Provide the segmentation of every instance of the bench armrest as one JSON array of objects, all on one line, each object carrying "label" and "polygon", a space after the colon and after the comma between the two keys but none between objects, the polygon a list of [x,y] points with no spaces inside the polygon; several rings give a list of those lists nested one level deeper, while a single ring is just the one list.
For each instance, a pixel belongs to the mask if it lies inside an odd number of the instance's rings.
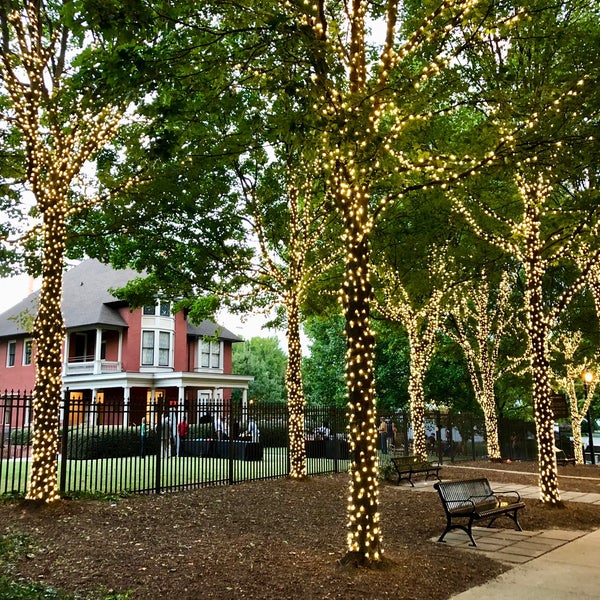
[{"label": "bench armrest", "polygon": [[504,490],[501,492],[494,492],[494,496],[497,498],[504,497],[512,494],[513,495],[515,496],[515,502],[519,502],[521,501],[521,497],[518,491],[514,490]]}]

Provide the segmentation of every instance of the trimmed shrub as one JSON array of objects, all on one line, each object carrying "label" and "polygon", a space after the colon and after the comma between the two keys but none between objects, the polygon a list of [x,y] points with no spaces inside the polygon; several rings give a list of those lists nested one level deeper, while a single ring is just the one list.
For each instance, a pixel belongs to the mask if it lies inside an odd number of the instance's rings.
[{"label": "trimmed shrub", "polygon": [[28,428],[16,429],[11,429],[9,437],[9,443],[12,445],[30,445],[33,431],[33,427],[26,427]]},{"label": "trimmed shrub", "polygon": [[[120,457],[135,456],[140,455],[140,445],[141,427],[107,426],[78,426],[69,428],[68,437],[67,458],[83,460]],[[158,446],[158,434],[153,431],[148,431],[145,440],[145,454],[151,454],[156,453]]]}]

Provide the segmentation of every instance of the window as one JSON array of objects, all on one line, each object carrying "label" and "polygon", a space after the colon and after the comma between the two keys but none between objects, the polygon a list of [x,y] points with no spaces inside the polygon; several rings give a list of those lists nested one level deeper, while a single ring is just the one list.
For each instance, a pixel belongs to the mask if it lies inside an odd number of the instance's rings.
[{"label": "window", "polygon": [[202,340],[201,345],[201,355],[200,366],[203,368],[221,368],[221,346],[220,342],[216,341]]},{"label": "window", "polygon": [[156,307],[153,305],[145,305],[143,308],[143,314],[146,315],[155,315],[156,313]]},{"label": "window", "polygon": [[158,362],[159,366],[169,366],[170,340],[170,333],[162,331],[159,334],[159,360]]},{"label": "window", "polygon": [[171,314],[171,307],[170,302],[166,301],[161,301],[160,304],[160,308],[159,310],[160,316],[164,316],[169,317]]},{"label": "window", "polygon": [[33,340],[29,339],[24,341],[23,356],[23,365],[26,366],[31,365],[32,361],[32,341]]},{"label": "window", "polygon": [[142,332],[142,366],[157,366],[166,367],[170,366],[171,333],[167,331],[160,331],[146,330]]},{"label": "window", "polygon": [[143,331],[142,336],[142,365],[154,365],[154,331]]},{"label": "window", "polygon": [[7,367],[11,367],[15,366],[16,348],[16,341],[9,341],[7,347]]}]

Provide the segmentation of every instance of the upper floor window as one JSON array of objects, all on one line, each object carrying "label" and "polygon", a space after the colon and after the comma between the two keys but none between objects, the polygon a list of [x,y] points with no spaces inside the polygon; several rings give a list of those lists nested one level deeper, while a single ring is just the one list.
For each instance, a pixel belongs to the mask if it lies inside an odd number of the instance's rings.
[{"label": "upper floor window", "polygon": [[143,314],[153,316],[157,315],[165,317],[171,316],[171,303],[168,301],[161,301],[156,305],[145,305],[143,308]]},{"label": "upper floor window", "polygon": [[33,343],[31,339],[27,339],[24,341],[23,356],[23,365],[26,366],[31,365],[32,361],[32,353]]},{"label": "upper floor window", "polygon": [[142,366],[162,366],[166,367],[170,366],[171,348],[171,333],[167,331],[160,331],[146,330],[142,332],[142,358],[141,362]]},{"label": "upper floor window", "polygon": [[17,342],[13,340],[8,342],[7,349],[7,361],[6,363],[7,367],[11,367],[15,366],[16,350]]},{"label": "upper floor window", "polygon": [[201,340],[200,357],[200,368],[221,368],[222,364],[221,357],[221,344],[219,341],[207,340]]}]

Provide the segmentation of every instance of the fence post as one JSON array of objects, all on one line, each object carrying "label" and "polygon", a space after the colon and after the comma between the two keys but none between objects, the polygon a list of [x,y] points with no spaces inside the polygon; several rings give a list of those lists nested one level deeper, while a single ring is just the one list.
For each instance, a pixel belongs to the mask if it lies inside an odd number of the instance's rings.
[{"label": "fence post", "polygon": [[68,432],[70,416],[70,395],[69,388],[66,388],[63,399],[63,417],[61,441],[60,477],[59,488],[59,495],[64,496],[66,489],[67,464],[68,444],[69,439]]},{"label": "fence post", "polygon": [[158,443],[156,451],[155,467],[155,493],[160,495],[161,487],[161,478],[163,435],[163,427],[162,425],[164,408],[163,399],[157,401],[155,396],[155,412],[157,416],[157,423]]},{"label": "fence post", "polygon": [[227,448],[228,446],[228,475],[229,485],[234,485],[235,481],[234,480],[234,424],[232,404],[230,399],[229,404],[228,427],[229,434]]}]

